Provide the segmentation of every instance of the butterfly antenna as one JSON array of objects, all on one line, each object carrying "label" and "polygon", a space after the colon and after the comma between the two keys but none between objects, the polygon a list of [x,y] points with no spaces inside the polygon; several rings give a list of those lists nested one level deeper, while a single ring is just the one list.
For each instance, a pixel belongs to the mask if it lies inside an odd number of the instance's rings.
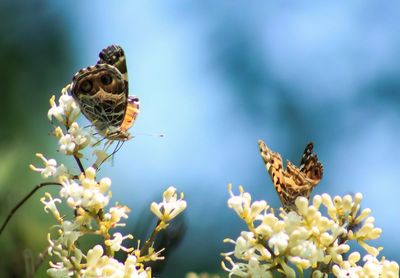
[{"label": "butterfly antenna", "polygon": [[156,134],[142,133],[135,132],[136,135],[152,136],[157,137],[164,137],[167,135],[163,134]]}]

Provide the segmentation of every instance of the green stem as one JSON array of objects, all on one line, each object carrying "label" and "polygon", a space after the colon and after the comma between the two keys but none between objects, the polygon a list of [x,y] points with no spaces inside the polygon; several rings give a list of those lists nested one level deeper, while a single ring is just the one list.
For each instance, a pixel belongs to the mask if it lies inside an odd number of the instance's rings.
[{"label": "green stem", "polygon": [[75,161],[76,161],[81,172],[83,173],[85,172],[82,164],[79,158],[74,154],[73,157],[74,155]]},{"label": "green stem", "polygon": [[150,245],[153,241],[155,237],[155,236],[158,232],[158,227],[161,222],[161,220],[159,219],[155,228],[152,233],[150,237],[143,246],[140,250],[140,255],[141,257],[144,253],[148,249]]},{"label": "green stem", "polygon": [[44,186],[51,185],[60,185],[61,187],[61,184],[57,182],[45,182],[43,183],[37,184],[30,193],[29,193],[12,209],[8,215],[6,219],[2,225],[0,229],[0,236],[7,224],[16,211],[35,193],[38,189]]}]

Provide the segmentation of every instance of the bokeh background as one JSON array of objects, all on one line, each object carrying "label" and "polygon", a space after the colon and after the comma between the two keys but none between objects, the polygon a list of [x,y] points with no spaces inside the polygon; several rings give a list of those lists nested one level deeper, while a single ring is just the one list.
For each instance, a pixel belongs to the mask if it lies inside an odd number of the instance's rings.
[{"label": "bokeh background", "polygon": [[[141,99],[141,113],[132,130],[136,137],[124,145],[114,158],[113,164],[104,165],[98,176],[109,176],[113,181],[113,200],[129,206],[132,210],[124,233],[133,232],[136,238],[144,238],[155,222],[148,211],[151,202],[160,199],[161,194],[170,184],[184,192],[189,206],[181,222],[178,242],[158,277],[182,277],[189,271],[220,272],[221,252],[231,250],[233,246],[222,242],[225,237],[236,238],[245,225],[226,204],[229,195],[226,187],[232,182],[234,191],[241,185],[256,199],[264,199],[277,208],[279,201],[259,154],[257,140],[262,139],[273,149],[297,164],[307,142],[314,141],[316,152],[324,165],[324,177],[313,193],[337,195],[364,193],[363,206],[371,208],[378,227],[384,229],[381,238],[372,244],[385,247],[380,254],[391,260],[400,260],[399,216],[400,176],[399,164],[400,82],[400,2],[394,0],[374,1],[316,1],[309,3],[270,1],[99,1],[1,0],[0,5],[0,78],[1,82],[0,137],[0,221],[8,212],[41,178],[27,168],[29,164],[42,165],[34,153],[39,152],[71,166],[72,162],[56,152],[57,140],[48,136],[53,127],[46,117],[51,95],[58,93],[79,69],[96,63],[99,51],[110,44],[120,44],[126,52],[131,94],[136,94]],[[45,214],[39,200],[50,187],[34,195],[17,213],[0,239],[0,277],[22,277],[27,266],[46,246],[46,233],[54,221],[51,215]],[[47,266],[45,261],[35,277],[44,277]],[[165,138],[141,135],[137,133],[166,134]],[[83,117],[79,121],[85,126],[88,122]]]}]

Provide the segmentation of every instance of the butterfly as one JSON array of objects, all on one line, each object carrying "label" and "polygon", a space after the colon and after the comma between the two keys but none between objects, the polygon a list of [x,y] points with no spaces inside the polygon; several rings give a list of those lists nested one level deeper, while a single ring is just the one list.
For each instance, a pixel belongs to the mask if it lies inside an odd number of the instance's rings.
[{"label": "butterfly", "polygon": [[95,127],[98,132],[107,139],[125,141],[133,138],[128,132],[136,120],[139,113],[140,103],[138,97],[133,95],[129,96],[127,68],[125,55],[123,49],[117,45],[112,45],[102,50],[99,54],[99,60],[96,65],[87,67],[78,71],[73,77],[71,88],[71,94],[78,103],[81,111],[84,115]]},{"label": "butterfly", "polygon": [[321,179],[323,174],[323,165],[318,159],[317,155],[312,153],[313,151],[313,142],[308,143],[304,151],[299,168],[297,168],[294,164],[287,160],[286,170],[283,169],[283,165],[281,155],[270,150],[261,139],[258,142],[262,157],[282,204],[286,211],[294,210],[296,211],[295,201],[297,197],[302,196],[309,199],[311,192]]}]

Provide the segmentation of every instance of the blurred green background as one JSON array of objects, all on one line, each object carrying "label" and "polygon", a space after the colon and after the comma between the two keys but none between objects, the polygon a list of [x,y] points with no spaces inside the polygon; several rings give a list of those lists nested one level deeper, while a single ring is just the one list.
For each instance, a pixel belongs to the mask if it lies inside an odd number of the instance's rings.
[{"label": "blurred green background", "polygon": [[[231,250],[232,246],[221,242],[226,237],[236,238],[245,225],[226,205],[228,183],[232,183],[234,190],[241,184],[254,200],[264,199],[277,208],[279,201],[259,154],[257,140],[262,138],[272,150],[280,152],[284,157],[298,164],[307,141],[314,141],[316,152],[324,165],[324,177],[313,193],[339,195],[362,192],[364,196],[363,206],[371,208],[377,227],[383,228],[383,235],[372,245],[385,247],[381,254],[390,260],[399,260],[399,209],[397,205],[400,188],[399,154],[400,56],[400,3],[394,0],[374,1],[355,1],[344,4],[334,1],[316,1],[311,3],[259,1],[172,1],[155,3],[150,1],[97,1],[1,0],[0,5],[1,108],[0,114],[0,221],[4,219],[11,208],[42,179],[30,170],[28,164],[42,165],[34,154],[41,151],[47,158],[56,157],[59,163],[73,165],[73,161],[57,153],[57,140],[48,136],[53,127],[46,117],[51,95],[57,95],[79,69],[96,63],[99,51],[110,44],[119,44],[124,48],[127,58],[131,94],[136,94],[141,99],[141,113],[131,132],[136,133],[166,134],[165,138],[138,135],[124,145],[112,164],[104,165],[98,176],[109,176],[113,181],[113,202],[117,201],[132,208],[124,233],[133,232],[136,239],[143,237],[155,224],[149,212],[150,202],[159,200],[162,192],[171,184],[184,192],[189,205],[182,221],[187,233],[178,232],[176,248],[170,254],[158,277],[182,277],[189,271],[220,272],[221,252]],[[46,191],[55,192],[53,188],[46,188],[35,195],[17,212],[0,239],[0,277],[23,277],[27,264],[46,248],[46,232],[55,223],[51,215],[45,214],[39,200]],[[48,263],[44,262],[36,277],[43,277]],[[79,122],[87,126],[87,120],[82,117]]]}]

